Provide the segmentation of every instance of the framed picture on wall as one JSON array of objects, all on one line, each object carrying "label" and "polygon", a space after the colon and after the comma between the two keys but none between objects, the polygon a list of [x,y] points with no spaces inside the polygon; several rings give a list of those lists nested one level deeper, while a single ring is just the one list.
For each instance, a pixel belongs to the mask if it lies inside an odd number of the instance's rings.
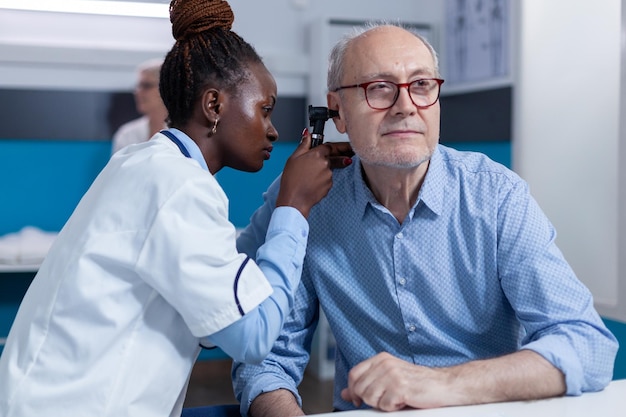
[{"label": "framed picture on wall", "polygon": [[442,61],[442,71],[447,84],[441,94],[461,92],[496,87],[512,85],[511,16],[512,0],[446,0],[445,9],[444,39],[445,51]]}]

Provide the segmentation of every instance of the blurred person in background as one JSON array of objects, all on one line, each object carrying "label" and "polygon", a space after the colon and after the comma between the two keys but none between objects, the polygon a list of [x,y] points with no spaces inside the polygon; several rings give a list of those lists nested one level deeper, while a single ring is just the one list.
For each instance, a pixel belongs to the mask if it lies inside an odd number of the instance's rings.
[{"label": "blurred person in background", "polygon": [[163,129],[167,128],[166,122],[167,114],[167,110],[161,98],[159,91],[159,87],[160,71],[163,59],[151,59],[140,64],[137,69],[137,74],[138,80],[134,92],[134,97],[137,111],[143,116],[123,124],[114,134],[112,144],[112,154],[126,146],[147,141],[156,133]]}]

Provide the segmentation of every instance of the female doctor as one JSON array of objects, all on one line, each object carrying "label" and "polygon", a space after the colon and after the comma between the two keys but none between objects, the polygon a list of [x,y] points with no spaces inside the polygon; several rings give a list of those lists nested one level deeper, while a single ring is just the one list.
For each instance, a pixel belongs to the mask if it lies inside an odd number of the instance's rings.
[{"label": "female doctor", "polygon": [[310,139],[308,132],[285,166],[277,206],[265,243],[254,261],[235,251],[235,227],[227,220],[228,200],[213,175],[225,166],[249,172],[261,169],[279,135],[270,120],[277,96],[275,81],[251,46],[230,30],[234,17],[228,3],[217,0],[173,0],[169,8],[176,42],[166,57],[161,72],[160,91],[169,115],[169,129],[155,135],[150,141],[125,148],[113,156],[82,199],[55,242],[23,300],[0,360],[0,415],[5,417],[86,415],[93,416],[180,416],[190,373],[201,347],[217,345],[237,361],[258,362],[268,353],[291,306],[293,292],[298,285],[308,232],[307,216],[312,206],[326,195],[331,185],[331,166],[350,164],[349,146],[336,144],[309,149]]}]

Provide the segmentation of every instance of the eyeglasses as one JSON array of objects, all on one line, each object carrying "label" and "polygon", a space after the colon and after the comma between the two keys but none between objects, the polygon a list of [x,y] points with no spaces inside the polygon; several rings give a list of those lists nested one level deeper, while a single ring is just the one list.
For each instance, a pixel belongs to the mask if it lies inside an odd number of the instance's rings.
[{"label": "eyeglasses", "polygon": [[440,94],[440,88],[444,81],[443,79],[433,78],[427,78],[425,79],[418,79],[408,83],[396,83],[389,81],[372,81],[355,85],[341,86],[332,91],[336,92],[342,89],[355,88],[363,88],[365,95],[366,101],[371,108],[377,110],[385,110],[391,108],[396,102],[399,96],[400,88],[407,88],[412,102],[417,108],[426,108],[431,106],[437,102]]},{"label": "eyeglasses", "polygon": [[142,81],[143,82],[139,82],[136,86],[136,89],[141,90],[149,90],[158,86],[158,83],[157,83]]}]

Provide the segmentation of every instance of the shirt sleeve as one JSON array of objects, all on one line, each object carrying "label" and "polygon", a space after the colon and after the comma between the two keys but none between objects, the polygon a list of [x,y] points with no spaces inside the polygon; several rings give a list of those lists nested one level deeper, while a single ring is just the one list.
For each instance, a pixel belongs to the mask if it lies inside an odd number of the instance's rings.
[{"label": "shirt sleeve", "polygon": [[[294,298],[294,305],[285,322],[279,337],[274,345],[270,354],[259,364],[247,364],[240,361],[235,361],[233,367],[233,386],[236,397],[240,403],[242,415],[247,415],[251,402],[261,393],[273,391],[281,388],[291,391],[301,405],[301,400],[297,388],[302,380],[305,368],[309,360],[312,340],[319,318],[319,310],[317,298],[307,277],[303,275],[303,280],[299,285]],[[252,216],[250,225],[242,232],[237,242],[239,250],[253,256],[262,244],[274,206],[279,187],[280,177],[269,187],[264,196],[264,203]]]},{"label": "shirt sleeve", "polygon": [[270,353],[260,364],[250,364],[234,361],[232,374],[234,394],[240,403],[240,410],[242,415],[248,415],[249,408],[253,400],[260,394],[280,389],[290,390],[301,407],[302,401],[297,388],[302,381],[305,369],[309,361],[312,342],[319,320],[319,303],[305,274],[303,280],[298,287],[294,300],[294,306],[286,320],[281,332]]},{"label": "shirt sleeve", "polygon": [[286,217],[285,223],[277,222],[264,247],[264,255],[260,257],[262,268],[235,249],[235,228],[228,220],[227,200],[220,187],[211,176],[210,180],[196,179],[188,181],[177,189],[159,208],[145,238],[136,265],[136,272],[181,314],[192,334],[200,338],[211,335],[233,323],[252,311],[274,291],[264,273],[274,274],[274,282],[280,282],[291,291],[298,283],[308,235],[308,224],[296,209],[285,208],[278,218]]},{"label": "shirt sleeve", "polygon": [[610,382],[617,348],[617,341],[604,324],[594,308],[592,295],[585,285],[580,282],[555,243],[557,233],[528,191],[527,183],[520,181],[503,196],[498,218],[498,264],[502,288],[524,328],[525,332],[521,348],[536,351],[565,374],[568,395],[579,395],[584,392],[601,390]]},{"label": "shirt sleeve", "polygon": [[[274,290],[272,295],[256,308],[234,323],[208,337],[210,342],[220,347],[236,361],[258,363],[267,356],[279,334],[286,317],[293,305],[293,294],[299,281],[305,248],[305,241],[300,241],[296,256],[292,259],[283,255],[286,249],[280,243],[276,244],[277,238],[282,233],[293,228],[292,224],[298,225],[301,232],[301,237],[306,238],[308,225],[302,216],[296,209],[289,207],[279,207],[272,214],[267,234],[267,240],[259,249],[256,261]],[[291,276],[284,276],[277,272],[281,270],[292,271]],[[293,265],[280,266],[280,264],[289,262]]]}]

